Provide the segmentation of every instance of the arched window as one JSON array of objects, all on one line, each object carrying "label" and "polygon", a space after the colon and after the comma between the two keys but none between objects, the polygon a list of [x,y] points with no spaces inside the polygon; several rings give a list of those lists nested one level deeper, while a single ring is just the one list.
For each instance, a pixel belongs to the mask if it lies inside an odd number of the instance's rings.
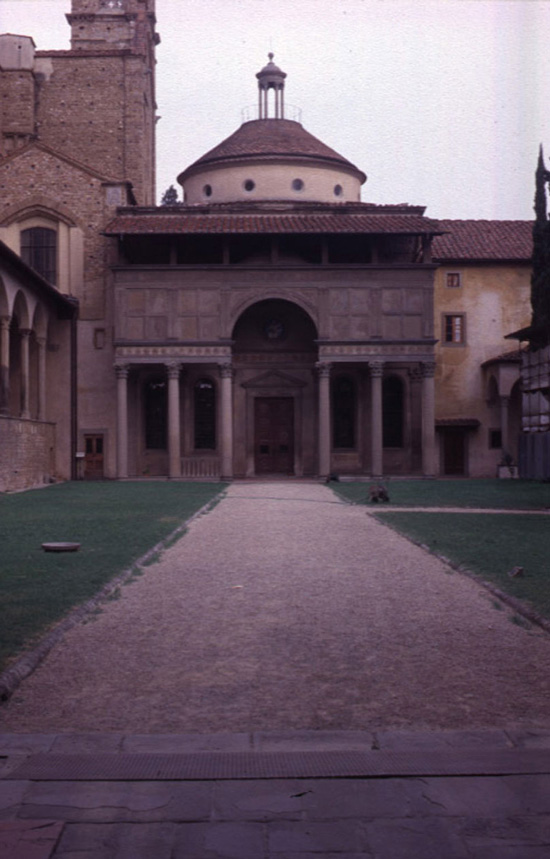
[{"label": "arched window", "polygon": [[356,389],[354,380],[348,376],[339,376],[333,381],[332,404],[332,415],[333,445],[334,449],[355,448]]},{"label": "arched window", "polygon": [[216,390],[213,382],[208,379],[201,379],[196,382],[194,389],[194,447],[198,450],[214,450],[216,446]]},{"label": "arched window", "polygon": [[145,422],[145,448],[151,450],[166,450],[167,446],[167,390],[166,381],[162,378],[153,378],[146,382],[144,388]]},{"label": "arched window", "polygon": [[403,447],[404,435],[404,385],[402,379],[394,375],[383,379],[383,446],[390,448],[399,448]]},{"label": "arched window", "polygon": [[45,279],[54,284],[57,280],[57,234],[55,230],[42,227],[33,227],[21,231],[21,256],[24,262],[35,270]]}]

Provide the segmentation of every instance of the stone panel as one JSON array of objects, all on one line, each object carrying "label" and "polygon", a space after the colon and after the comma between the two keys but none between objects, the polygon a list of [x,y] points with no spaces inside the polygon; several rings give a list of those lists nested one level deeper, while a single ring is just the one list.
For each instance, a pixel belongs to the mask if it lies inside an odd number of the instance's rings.
[{"label": "stone panel", "polygon": [[145,290],[139,289],[128,289],[126,292],[126,302],[127,312],[132,315],[143,315],[146,311],[146,299],[147,295]]},{"label": "stone panel", "polygon": [[397,315],[395,316],[384,316],[382,319],[382,333],[384,339],[397,340],[402,339],[402,317]]},{"label": "stone panel", "polygon": [[349,289],[350,305],[350,312],[354,314],[368,314],[370,311],[370,303],[371,294],[370,290],[364,288],[362,289]]},{"label": "stone panel", "polygon": [[407,313],[422,314],[423,310],[423,292],[419,290],[404,290],[404,311]]},{"label": "stone panel", "polygon": [[349,310],[348,289],[329,289],[329,306],[331,314],[346,314]]},{"label": "stone panel", "polygon": [[342,317],[332,317],[330,320],[329,332],[332,339],[347,339],[349,336],[349,320],[347,316]]},{"label": "stone panel", "polygon": [[402,289],[388,289],[386,288],[382,290],[382,313],[395,312],[401,312],[403,308]]},{"label": "stone panel", "polygon": [[198,295],[198,301],[199,311],[201,314],[210,315],[219,314],[220,302],[219,292],[216,290],[201,290]]},{"label": "stone panel", "polygon": [[198,339],[198,329],[196,317],[182,317],[180,320],[180,339],[185,340],[194,340]]},{"label": "stone panel", "polygon": [[422,316],[404,316],[402,322],[403,337],[406,339],[421,339],[422,335]]},{"label": "stone panel", "polygon": [[199,320],[199,330],[201,339],[210,340],[217,338],[219,335],[219,321],[218,317],[201,317]]},{"label": "stone panel", "polygon": [[370,320],[368,316],[350,317],[349,330],[351,339],[365,339],[369,338],[371,334],[370,327]]},{"label": "stone panel", "polygon": [[197,290],[179,290],[178,292],[177,311],[180,315],[197,314]]},{"label": "stone panel", "polygon": [[135,340],[143,340],[145,336],[145,321],[144,317],[137,317],[135,318],[127,317],[121,326],[124,333],[124,339]]}]

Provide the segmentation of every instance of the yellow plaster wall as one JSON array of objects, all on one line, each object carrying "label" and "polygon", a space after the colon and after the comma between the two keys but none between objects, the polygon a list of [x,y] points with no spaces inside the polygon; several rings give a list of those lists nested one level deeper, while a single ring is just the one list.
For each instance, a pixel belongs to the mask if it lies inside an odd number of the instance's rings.
[{"label": "yellow plaster wall", "polygon": [[[437,270],[435,278],[434,309],[435,335],[439,341],[436,346],[436,419],[449,418],[476,418],[483,424],[478,430],[468,433],[469,476],[494,476],[500,452],[488,448],[488,429],[499,427],[498,412],[487,401],[488,374],[480,366],[487,360],[517,348],[516,341],[506,340],[505,335],[529,324],[531,311],[530,302],[530,264],[504,265],[443,265]],[[444,344],[444,316],[448,314],[465,314],[465,345]],[[446,275],[450,272],[458,272],[461,277],[461,287],[446,287]]]}]

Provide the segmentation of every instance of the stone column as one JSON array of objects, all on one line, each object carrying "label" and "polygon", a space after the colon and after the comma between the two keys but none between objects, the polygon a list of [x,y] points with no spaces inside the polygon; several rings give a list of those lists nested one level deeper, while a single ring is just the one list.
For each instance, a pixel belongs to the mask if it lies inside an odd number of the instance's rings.
[{"label": "stone column", "polygon": [[46,421],[46,337],[37,338],[38,352],[38,419],[42,421]]},{"label": "stone column", "polygon": [[0,414],[8,414],[9,410],[10,352],[10,317],[0,317]]},{"label": "stone column", "polygon": [[168,447],[169,469],[169,477],[174,478],[181,477],[181,435],[180,412],[180,395],[179,384],[181,365],[178,363],[172,363],[167,365],[168,381]]},{"label": "stone column", "polygon": [[427,477],[434,477],[436,473],[435,417],[435,386],[434,384],[435,362],[427,362],[421,364],[422,370],[422,465],[423,475]]},{"label": "stone column", "polygon": [[378,478],[383,476],[383,425],[382,402],[382,380],[384,363],[380,361],[369,361],[369,365],[371,384],[371,472],[373,478]]},{"label": "stone column", "polygon": [[330,475],[331,467],[331,435],[330,412],[330,382],[331,364],[326,362],[319,362],[316,366],[318,373],[319,380],[318,397],[318,443],[319,465],[319,477],[325,478]]},{"label": "stone column", "polygon": [[512,454],[509,448],[509,434],[508,430],[509,424],[509,396],[500,396],[500,413],[501,435],[501,447],[503,456]]},{"label": "stone column", "polygon": [[119,479],[128,478],[128,397],[127,386],[129,370],[129,365],[124,364],[114,365],[117,377],[117,475]]},{"label": "stone column", "polygon": [[231,479],[233,476],[233,387],[232,383],[233,377],[233,368],[230,363],[220,364],[221,388],[221,475],[222,479]]},{"label": "stone column", "polygon": [[25,419],[30,419],[30,413],[29,396],[30,388],[30,375],[29,352],[31,329],[20,329],[21,343],[21,417]]}]

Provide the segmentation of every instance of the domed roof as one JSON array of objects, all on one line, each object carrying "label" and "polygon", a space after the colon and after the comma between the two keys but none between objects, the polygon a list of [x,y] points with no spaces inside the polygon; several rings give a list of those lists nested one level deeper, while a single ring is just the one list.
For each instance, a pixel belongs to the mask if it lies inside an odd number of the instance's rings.
[{"label": "domed roof", "polygon": [[177,177],[180,183],[190,175],[206,168],[236,165],[240,163],[261,162],[273,159],[282,164],[291,162],[314,163],[324,162],[328,166],[352,174],[362,182],[366,179],[365,174],[349,161],[308,132],[297,121],[282,119],[263,119],[246,122],[231,135],[196,161]]},{"label": "domed roof", "polygon": [[280,79],[281,83],[286,77],[286,73],[281,70],[273,61],[274,53],[268,53],[269,61],[256,75],[256,78],[261,81],[266,78]]}]

